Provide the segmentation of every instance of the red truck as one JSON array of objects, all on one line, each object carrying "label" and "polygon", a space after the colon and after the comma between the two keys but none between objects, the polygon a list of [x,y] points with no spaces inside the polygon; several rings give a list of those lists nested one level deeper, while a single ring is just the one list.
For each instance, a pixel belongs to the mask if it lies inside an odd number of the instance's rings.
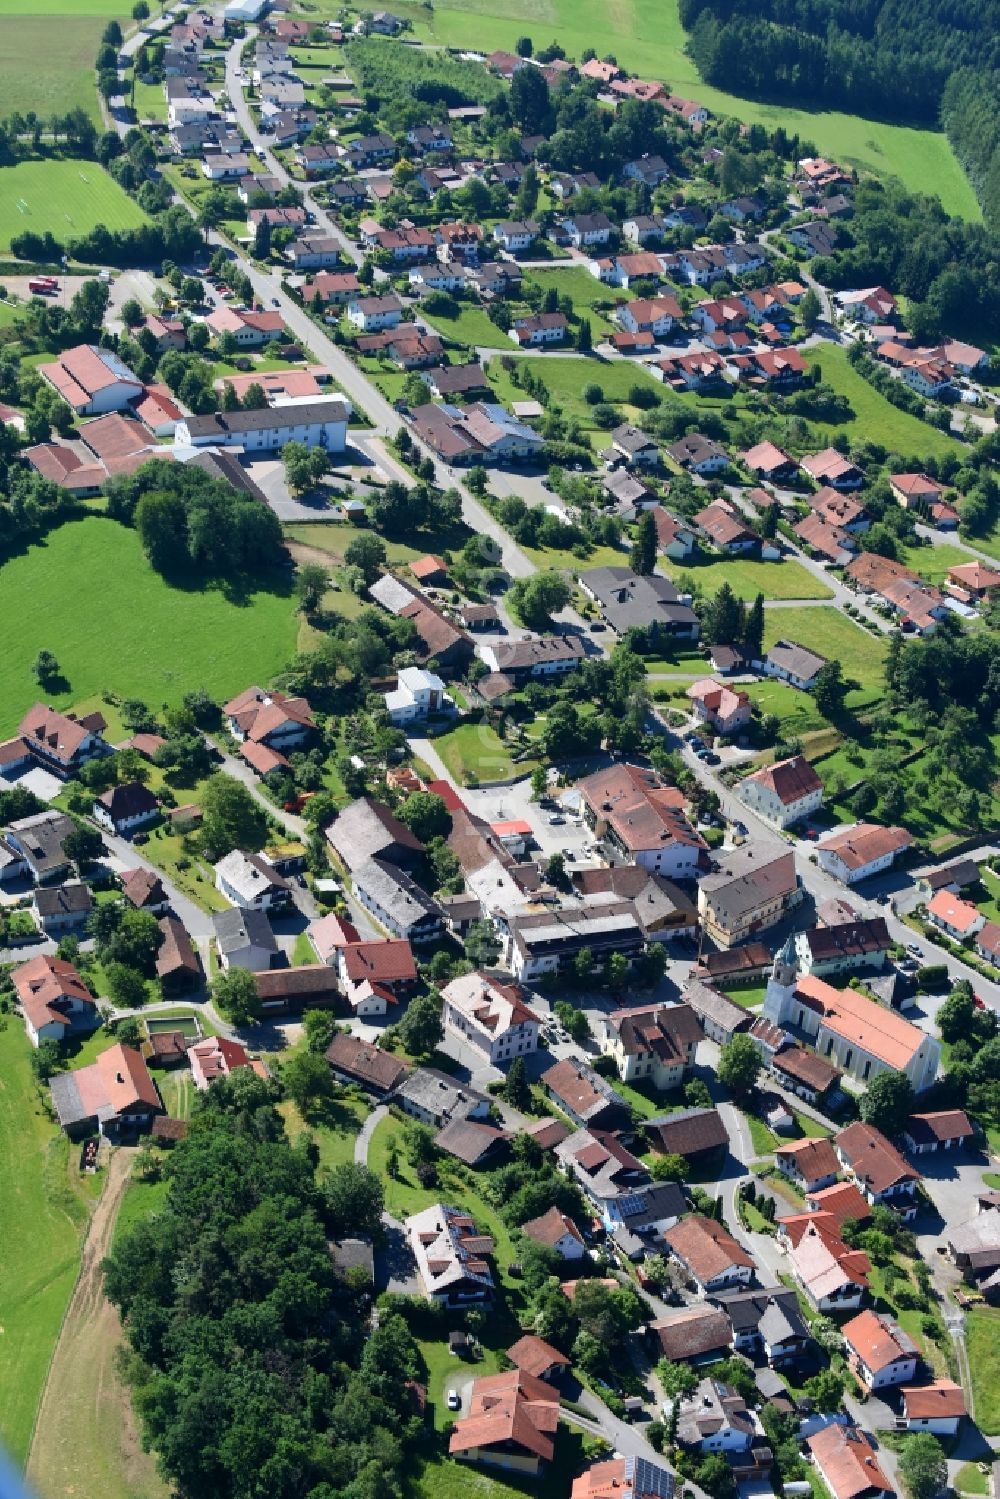
[{"label": "red truck", "polygon": [[59,282],[55,277],[35,277],[28,281],[28,289],[30,293],[41,295],[56,295],[59,291]]}]

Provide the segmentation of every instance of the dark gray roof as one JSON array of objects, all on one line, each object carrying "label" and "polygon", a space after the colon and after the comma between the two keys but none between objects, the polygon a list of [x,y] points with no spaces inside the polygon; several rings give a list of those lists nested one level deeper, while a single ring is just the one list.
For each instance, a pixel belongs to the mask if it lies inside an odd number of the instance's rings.
[{"label": "dark gray roof", "polygon": [[92,899],[89,887],[81,882],[73,882],[54,887],[39,887],[35,893],[35,901],[39,916],[43,921],[58,915],[81,914],[91,911]]},{"label": "dark gray roof", "polygon": [[304,425],[343,419],[347,416],[347,405],[340,397],[329,397],[321,400],[279,407],[217,412],[202,416],[188,416],[184,420],[191,437],[224,437],[232,433],[244,433],[275,428],[292,428]]},{"label": "dark gray roof", "polygon": [[202,469],[212,477],[240,490],[263,504],[267,503],[266,496],[242,466],[235,455],[224,450],[199,452],[189,462]]},{"label": "dark gray roof", "polygon": [[264,912],[250,909],[233,908],[213,915],[213,923],[220,952],[226,955],[251,945],[273,952],[277,952],[277,943],[269,921]]}]

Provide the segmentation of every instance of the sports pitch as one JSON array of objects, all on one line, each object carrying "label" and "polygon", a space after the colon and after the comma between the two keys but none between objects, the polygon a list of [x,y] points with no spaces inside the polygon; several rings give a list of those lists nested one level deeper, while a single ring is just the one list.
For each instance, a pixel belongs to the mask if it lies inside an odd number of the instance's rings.
[{"label": "sports pitch", "polygon": [[113,230],[137,227],[147,221],[139,207],[98,164],[88,161],[51,159],[25,162],[0,169],[0,250],[9,250],[11,239],[26,231],[41,233],[49,231],[63,243],[87,233],[101,223]]}]

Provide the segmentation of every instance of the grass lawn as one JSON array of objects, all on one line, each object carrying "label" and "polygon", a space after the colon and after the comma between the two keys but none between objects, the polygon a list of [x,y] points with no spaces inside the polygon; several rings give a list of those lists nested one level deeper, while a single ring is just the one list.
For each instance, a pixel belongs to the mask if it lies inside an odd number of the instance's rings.
[{"label": "grass lawn", "polygon": [[229,908],[229,903],[215,887],[212,868],[197,851],[197,835],[183,835],[170,831],[169,825],[155,827],[143,848],[143,855],[158,867],[179,890],[202,908],[209,911],[221,911]]},{"label": "grass lawn", "polygon": [[966,1339],[969,1364],[972,1376],[976,1423],[985,1436],[1000,1435],[1000,1310],[986,1307],[977,1307],[969,1310],[966,1317]]},{"label": "grass lawn", "polygon": [[[540,1478],[520,1481],[493,1476],[490,1471],[443,1456],[426,1464],[409,1489],[415,1499],[522,1499],[527,1493],[542,1499],[566,1499],[572,1477],[581,1470],[586,1457],[594,1447],[594,1439],[562,1422],[556,1432],[554,1458]],[[475,1371],[491,1372],[482,1365],[472,1365]]]},{"label": "grass lawn", "polygon": [[789,610],[765,611],[764,644],[768,649],[779,639],[789,639],[830,659],[838,659],[842,664],[845,676],[851,676],[860,682],[862,690],[869,691],[882,687],[886,637],[872,635],[834,606]]},{"label": "grass lawn", "polygon": [[855,414],[854,420],[845,424],[814,423],[817,433],[831,437],[844,431],[855,440],[870,439],[874,434],[879,443],[903,456],[918,458],[965,451],[967,445],[893,405],[869,384],[849,363],[846,347],[825,343],[803,351],[809,367],[819,362],[823,381],[848,399]]},{"label": "grass lawn", "polygon": [[[833,596],[827,586],[796,561],[765,562],[744,558],[712,558],[697,553],[695,558],[681,564],[660,558],[659,566],[675,583],[698,584],[706,594],[714,595],[725,581],[738,597],[752,602],[758,592],[763,593],[765,600],[781,600],[792,599],[821,600]],[[785,628],[797,617],[797,610],[785,622]]]},{"label": "grass lawn", "polygon": [[0,1439],[13,1462],[20,1467],[26,1458],[34,1418],[58,1333],[79,1270],[81,1241],[88,1219],[87,1199],[101,1188],[103,1173],[82,1180],[77,1167],[78,1155],[47,1115],[38,1096],[30,1064],[31,1049],[20,1020],[11,1015],[0,1034],[0,1200],[3,1204],[3,1273],[0,1282]]},{"label": "grass lawn", "polygon": [[[46,695],[56,706],[65,707],[105,689],[125,697],[139,697],[155,706],[178,703],[185,692],[204,687],[215,699],[228,696],[251,680],[268,681],[294,653],[297,629],[289,577],[274,574],[237,602],[218,589],[187,591],[172,588],[147,564],[136,532],[101,517],[91,516],[63,525],[0,568],[0,616],[6,645],[0,659],[0,734],[9,734],[40,693],[31,668],[39,647],[53,651],[68,685],[63,692]],[[40,589],[50,601],[41,618],[37,609]],[[33,630],[14,628],[18,621],[35,620]]]},{"label": "grass lawn", "polygon": [[783,735],[787,738],[800,737],[807,733],[821,729],[825,723],[815,706],[811,696],[783,683],[771,680],[748,685],[746,689],[763,714],[774,714],[780,717]]},{"label": "grass lawn", "polygon": [[460,302],[458,315],[454,317],[428,313],[421,308],[421,317],[442,335],[456,343],[474,348],[483,347],[501,350],[511,350],[513,346],[506,333],[496,326],[479,307]]},{"label": "grass lawn", "polygon": [[505,780],[531,773],[537,762],[529,759],[514,763],[509,749],[491,726],[483,723],[466,723],[433,740],[434,747],[455,779],[466,785],[484,781]]},{"label": "grass lawn", "polygon": [[941,585],[951,567],[965,564],[974,559],[972,554],[959,545],[947,543],[925,546],[915,545],[902,549],[900,553],[900,560],[917,572],[926,581],[935,585]]},{"label": "grass lawn", "polygon": [[763,1005],[766,994],[767,984],[759,985],[734,986],[734,987],[722,990],[732,1001],[748,1009],[755,1010]]},{"label": "grass lawn", "polygon": [[133,1175],[121,1204],[115,1226],[113,1245],[134,1225],[158,1210],[164,1205],[168,1185],[165,1179],[153,1182],[140,1179]]},{"label": "grass lawn", "polygon": [[307,1129],[318,1146],[320,1170],[326,1170],[353,1161],[355,1141],[369,1111],[366,1104],[353,1098],[335,1099],[330,1106],[327,1119],[322,1123],[305,1123],[296,1104],[287,1100],[278,1106],[285,1123],[286,1133],[292,1142]]},{"label": "grass lawn", "polygon": [[525,282],[538,285],[543,292],[554,287],[560,297],[568,296],[572,299],[574,317],[585,316],[589,319],[595,343],[599,338],[608,336],[613,329],[609,313],[615,300],[628,300],[634,294],[620,288],[612,288],[599,281],[579,264],[559,269],[529,271],[525,276]]},{"label": "grass lawn", "polygon": [[988,1476],[981,1471],[978,1463],[966,1462],[958,1472],[954,1482],[954,1487],[959,1493],[976,1496],[986,1496],[989,1492],[989,1483]]},{"label": "grass lawn", "polygon": [[[593,408],[583,398],[582,391],[587,384],[595,384],[601,387],[605,400],[620,409],[623,418],[641,424],[644,413],[628,403],[628,394],[634,385],[648,386],[662,396],[663,387],[640,367],[623,360],[610,361],[593,354],[574,357],[533,357],[527,360],[532,372],[543,380],[553,399],[565,416],[576,419],[584,429],[595,451],[607,446],[608,432],[593,425]],[[498,399],[508,406],[512,400],[523,399],[523,393],[514,386],[507,371],[501,369],[499,360],[492,360],[487,375]],[[580,269],[578,275],[600,289],[600,284]],[[552,272],[553,279],[563,276],[563,272]]]},{"label": "grass lawn", "polygon": [[[569,56],[579,59],[585,48],[594,48],[600,57],[612,52],[622,66],[644,77],[665,80],[673,91],[704,103],[710,110],[774,129],[780,125],[839,161],[882,176],[895,176],[914,191],[938,193],[950,213],[977,220],[981,215],[972,189],[943,133],[887,124],[834,111],[817,111],[743,99],[703,83],[686,49],[687,37],[679,20],[677,0],[622,0],[610,7],[599,0],[550,0],[542,11],[530,0],[455,0],[429,8],[404,0],[397,12],[412,19],[416,35],[449,46],[513,50],[517,37],[527,32],[558,38]],[[339,6],[331,0],[310,0],[309,13],[339,14]]]},{"label": "grass lawn", "polygon": [[[39,234],[50,230],[58,240],[65,242],[89,232],[100,224],[114,230],[138,227],[146,222],[146,216],[110,175],[94,162],[55,159],[26,161],[0,169],[0,250],[8,250],[12,237],[28,229]],[[3,70],[0,66],[0,89],[3,85]]]},{"label": "grass lawn", "polygon": [[146,120],[167,121],[167,107],[163,83],[147,83],[137,78],[132,89],[130,80],[126,80],[126,98],[133,99],[137,119],[141,121]]}]

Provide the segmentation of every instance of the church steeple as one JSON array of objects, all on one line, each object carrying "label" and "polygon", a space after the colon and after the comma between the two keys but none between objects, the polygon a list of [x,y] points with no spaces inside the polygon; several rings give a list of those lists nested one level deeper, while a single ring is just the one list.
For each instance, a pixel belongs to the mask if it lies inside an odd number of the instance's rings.
[{"label": "church steeple", "polygon": [[783,1024],[787,1021],[798,975],[798,968],[794,937],[790,935],[781,950],[776,954],[772,968],[772,974],[768,983],[762,1013],[765,1018],[776,1024]]}]

